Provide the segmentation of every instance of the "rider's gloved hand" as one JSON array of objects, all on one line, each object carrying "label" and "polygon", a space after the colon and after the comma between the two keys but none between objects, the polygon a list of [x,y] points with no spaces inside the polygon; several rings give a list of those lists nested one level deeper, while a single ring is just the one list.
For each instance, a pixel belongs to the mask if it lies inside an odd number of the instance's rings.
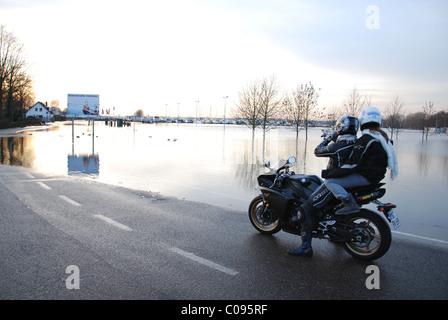
[{"label": "rider's gloved hand", "polygon": [[334,142],[335,142],[339,134],[335,131],[336,132],[333,132],[332,136],[331,134],[331,139],[330,140]]},{"label": "rider's gloved hand", "polygon": [[324,140],[328,139],[332,136],[333,132],[331,130],[327,129],[328,130],[322,130],[323,134],[321,136]]}]

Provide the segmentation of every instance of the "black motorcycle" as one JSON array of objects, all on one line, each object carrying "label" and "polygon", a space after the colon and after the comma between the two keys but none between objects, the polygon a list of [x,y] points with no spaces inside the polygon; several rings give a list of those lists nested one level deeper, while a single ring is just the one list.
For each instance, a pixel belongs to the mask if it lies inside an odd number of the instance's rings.
[{"label": "black motorcycle", "polygon": [[[391,222],[394,228],[398,228],[400,224],[399,220],[393,210],[397,206],[390,203],[382,203],[378,199],[384,196],[386,191],[383,187],[384,182],[366,187],[351,188],[347,190],[353,195],[360,207],[372,203],[376,204],[378,212],[361,207],[358,213],[346,215],[338,215],[334,213],[343,206],[341,202],[335,198],[326,205],[315,218],[313,233],[313,238],[327,239],[337,243],[341,243],[346,251],[355,258],[366,260],[378,259],[387,252],[391,244],[391,229],[386,221]],[[249,207],[249,218],[254,227],[263,234],[275,234],[281,230],[294,234],[301,235],[301,206],[309,197],[324,181],[318,176],[310,175],[296,174],[289,169],[296,161],[295,157],[291,157],[287,160],[282,160],[274,167],[270,169],[270,162],[265,163],[270,172],[257,176],[261,194],[252,200]],[[380,216],[384,214],[385,220]]]}]

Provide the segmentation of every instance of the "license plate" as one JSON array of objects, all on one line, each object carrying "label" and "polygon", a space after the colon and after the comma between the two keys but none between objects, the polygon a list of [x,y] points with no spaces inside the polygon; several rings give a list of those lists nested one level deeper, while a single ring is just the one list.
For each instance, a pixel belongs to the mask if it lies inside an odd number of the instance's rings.
[{"label": "license plate", "polygon": [[389,217],[394,228],[394,229],[398,229],[396,228],[400,227],[400,222],[397,216],[393,210],[390,210],[388,213]]}]

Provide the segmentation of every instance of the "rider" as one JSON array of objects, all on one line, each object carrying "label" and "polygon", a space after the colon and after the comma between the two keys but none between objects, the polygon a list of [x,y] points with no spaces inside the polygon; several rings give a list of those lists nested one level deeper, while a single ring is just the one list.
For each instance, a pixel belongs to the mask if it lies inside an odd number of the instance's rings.
[{"label": "rider", "polygon": [[325,186],[330,190],[335,197],[342,201],[344,207],[336,212],[336,214],[348,214],[358,212],[359,208],[353,196],[344,189],[346,188],[364,186],[378,183],[384,178],[387,168],[391,168],[391,174],[392,181],[398,174],[398,164],[397,159],[393,145],[387,134],[381,128],[381,112],[375,107],[367,107],[360,113],[360,122],[362,135],[355,144],[353,151],[348,160],[344,165],[337,169],[331,170],[326,174]]},{"label": "rider", "polygon": [[323,185],[311,195],[309,199],[302,207],[305,212],[305,221],[302,228],[303,232],[302,241],[302,245],[299,249],[290,250],[289,253],[295,255],[312,256],[311,239],[311,233],[314,222],[310,213],[311,212],[320,208],[330,200],[332,195],[342,201],[344,207],[336,212],[336,214],[347,214],[359,212],[359,208],[353,196],[344,189],[346,188],[376,184],[384,178],[388,166],[391,170],[391,178],[394,179],[398,173],[398,164],[394,148],[386,133],[380,128],[381,124],[381,113],[376,107],[367,107],[360,113],[360,121],[362,136],[355,142],[352,152],[344,165],[340,167],[324,171],[322,177],[326,179]]},{"label": "rider", "polygon": [[328,157],[330,158],[328,163],[327,170],[341,167],[344,162],[348,157],[355,142],[359,124],[358,120],[356,117],[349,115],[344,115],[338,119],[336,125],[336,130],[333,134],[327,135],[323,141],[315,148],[314,154],[318,157]]},{"label": "rider", "polygon": [[[325,139],[316,147],[314,152],[317,157],[330,157],[327,167],[327,169],[322,172],[338,168],[343,164],[350,154],[356,141],[359,124],[358,120],[356,117],[349,115],[344,115],[338,119],[336,125],[336,131],[332,134],[326,135]],[[305,255],[312,256],[311,241],[311,233],[314,221],[314,211],[313,201],[310,201],[302,206],[303,219],[302,228],[302,242],[308,244],[307,239],[310,245],[304,247],[307,249]],[[310,199],[316,197],[321,191],[325,191],[324,198],[330,194],[323,184],[322,187],[317,190]],[[297,255],[302,255],[302,248],[295,249],[288,251],[290,254]]]}]

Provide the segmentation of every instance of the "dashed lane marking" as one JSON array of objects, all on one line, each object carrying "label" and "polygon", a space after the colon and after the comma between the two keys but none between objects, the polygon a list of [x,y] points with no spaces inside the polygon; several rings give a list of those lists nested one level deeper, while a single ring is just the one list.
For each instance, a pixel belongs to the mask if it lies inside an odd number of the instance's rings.
[{"label": "dashed lane marking", "polygon": [[127,231],[133,231],[133,229],[112,219],[107,217],[100,214],[96,214],[98,215],[93,215],[96,217],[103,220],[104,221],[121,229]]},{"label": "dashed lane marking", "polygon": [[39,185],[43,188],[49,190],[53,189],[44,183],[42,182],[37,182],[38,186]]},{"label": "dashed lane marking", "polygon": [[233,276],[237,274],[238,274],[238,272],[230,268],[225,267],[212,261],[198,256],[192,253],[184,251],[176,247],[174,247],[170,249],[170,250],[182,256],[209,267],[227,274]]},{"label": "dashed lane marking", "polygon": [[77,202],[63,195],[60,195],[59,197],[69,203],[75,206],[80,206],[82,205]]}]

